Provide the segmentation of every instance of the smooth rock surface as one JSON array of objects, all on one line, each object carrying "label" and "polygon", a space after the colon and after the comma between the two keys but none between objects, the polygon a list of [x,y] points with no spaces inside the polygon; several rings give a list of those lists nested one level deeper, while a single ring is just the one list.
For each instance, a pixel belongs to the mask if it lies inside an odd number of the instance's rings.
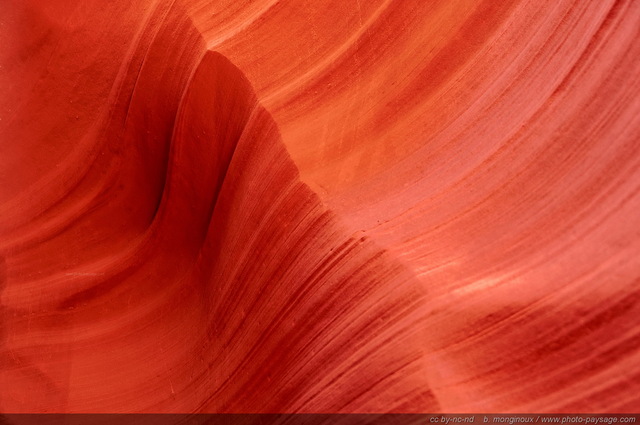
[{"label": "smooth rock surface", "polygon": [[640,2],[547,0],[321,1],[284,0],[68,1],[3,0],[0,11],[0,412],[638,412],[640,401]]}]

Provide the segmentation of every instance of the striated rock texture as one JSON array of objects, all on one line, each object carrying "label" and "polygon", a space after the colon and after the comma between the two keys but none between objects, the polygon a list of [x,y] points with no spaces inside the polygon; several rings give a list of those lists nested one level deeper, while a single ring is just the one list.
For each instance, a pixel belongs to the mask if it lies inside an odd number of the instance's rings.
[{"label": "striated rock texture", "polygon": [[640,1],[504,0],[357,0],[197,0],[153,1],[3,0],[0,7],[0,412],[638,412],[640,403]]}]

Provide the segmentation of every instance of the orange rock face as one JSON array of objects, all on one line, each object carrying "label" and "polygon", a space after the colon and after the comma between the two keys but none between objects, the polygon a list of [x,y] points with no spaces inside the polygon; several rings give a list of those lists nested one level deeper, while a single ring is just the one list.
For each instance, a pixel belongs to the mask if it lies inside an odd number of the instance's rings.
[{"label": "orange rock face", "polygon": [[585,2],[562,0],[307,1],[295,0],[57,1],[3,0],[0,13],[0,412],[623,412],[640,410],[640,2],[632,0]]}]

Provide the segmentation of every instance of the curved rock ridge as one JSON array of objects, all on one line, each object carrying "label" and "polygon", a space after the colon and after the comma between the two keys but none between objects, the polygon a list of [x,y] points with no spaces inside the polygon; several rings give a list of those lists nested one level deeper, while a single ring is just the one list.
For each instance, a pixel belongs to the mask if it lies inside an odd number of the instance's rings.
[{"label": "curved rock ridge", "polygon": [[[2,372],[0,409],[5,412],[317,412],[377,411],[437,411],[439,407],[425,380],[424,333],[411,325],[425,319],[420,307],[425,293],[412,274],[362,234],[349,233],[303,182],[280,140],[278,130],[269,114],[261,107],[244,75],[220,54],[207,51],[187,21],[165,17],[177,13],[169,8],[156,31],[141,58],[135,53],[114,104],[83,150],[84,159],[71,156],[66,182],[57,176],[41,183],[50,199],[39,199],[42,211],[32,217],[5,215],[10,230],[3,239],[6,268],[2,291]],[[181,43],[168,43],[174,33],[181,33]],[[60,185],[75,180],[60,194]],[[189,42],[192,51],[187,55],[183,44]]]},{"label": "curved rock ridge", "polygon": [[637,412],[640,405],[640,256],[640,1],[509,0],[359,1],[243,0],[64,1],[4,0],[0,10],[0,412]]}]

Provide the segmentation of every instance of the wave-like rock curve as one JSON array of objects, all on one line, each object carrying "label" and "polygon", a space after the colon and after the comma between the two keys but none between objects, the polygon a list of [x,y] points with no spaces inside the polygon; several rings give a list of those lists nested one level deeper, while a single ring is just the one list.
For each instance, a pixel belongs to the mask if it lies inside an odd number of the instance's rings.
[{"label": "wave-like rock curve", "polygon": [[592,2],[456,0],[323,2],[200,0],[140,2],[47,2],[7,0],[0,7],[0,179],[0,412],[527,412],[635,411],[638,407],[639,346],[640,156],[640,5],[632,0]]}]

